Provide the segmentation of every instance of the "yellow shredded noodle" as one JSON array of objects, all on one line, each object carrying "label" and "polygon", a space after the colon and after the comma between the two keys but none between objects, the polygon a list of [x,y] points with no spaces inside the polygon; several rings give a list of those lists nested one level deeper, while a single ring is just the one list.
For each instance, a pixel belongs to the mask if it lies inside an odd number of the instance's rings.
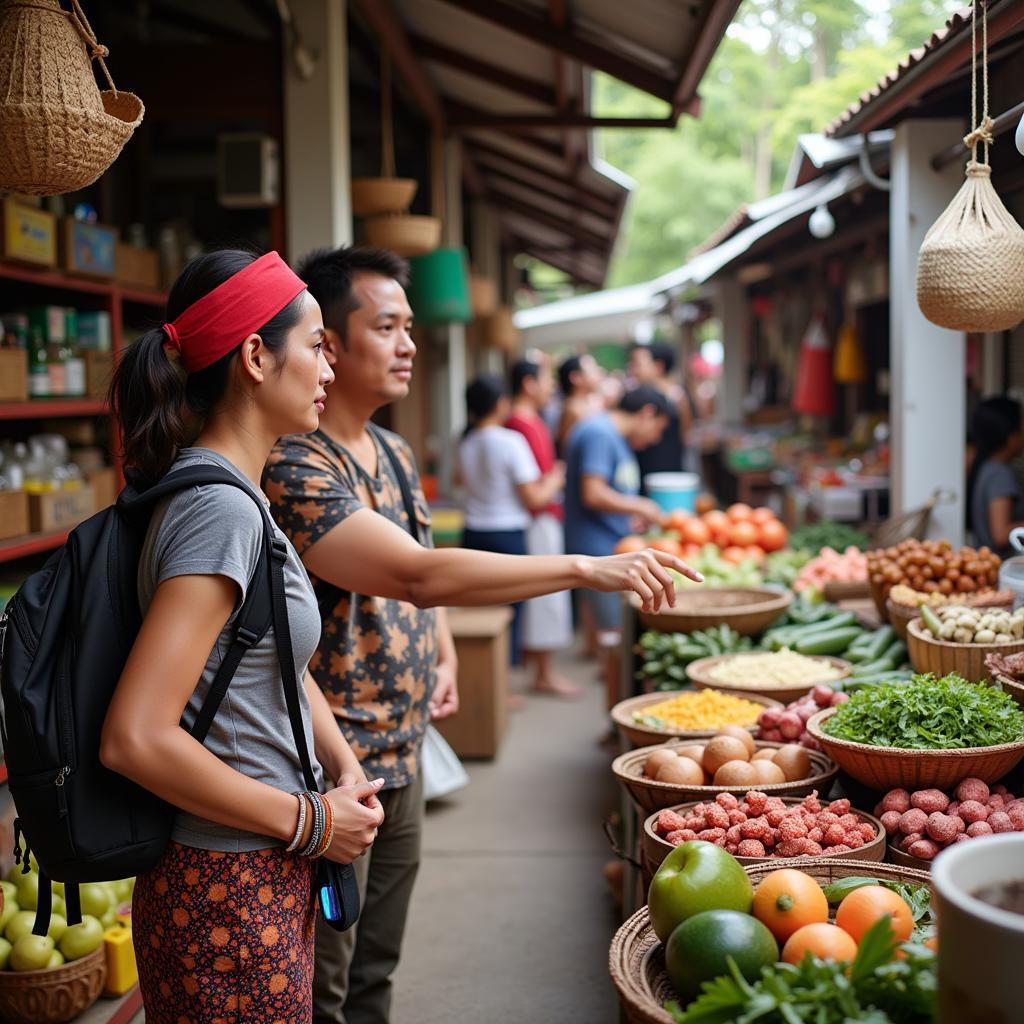
[{"label": "yellow shredded noodle", "polygon": [[692,731],[712,729],[731,724],[745,726],[754,725],[764,706],[711,688],[698,691],[689,691],[636,713],[636,719],[656,719],[666,729],[681,731]]}]

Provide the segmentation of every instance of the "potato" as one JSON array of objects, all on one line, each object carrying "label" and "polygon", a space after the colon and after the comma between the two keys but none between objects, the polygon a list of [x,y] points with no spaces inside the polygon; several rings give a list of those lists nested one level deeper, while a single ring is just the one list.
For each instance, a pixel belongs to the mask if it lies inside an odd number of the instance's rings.
[{"label": "potato", "polygon": [[662,765],[656,775],[656,781],[685,786],[699,786],[704,784],[704,773],[702,768],[689,758],[681,757],[676,757],[674,762]]},{"label": "potato", "polygon": [[774,762],[783,772],[786,781],[795,781],[806,778],[811,774],[812,766],[811,759],[806,749],[797,744],[788,744],[775,752]]},{"label": "potato", "polygon": [[743,742],[747,749],[749,759],[754,757],[756,750],[755,742],[752,734],[749,730],[737,725],[726,725],[719,729],[717,735],[720,736],[731,736]]},{"label": "potato", "polygon": [[646,759],[644,765],[644,774],[651,779],[656,778],[659,770],[663,765],[674,763],[677,759],[677,754],[675,750],[670,748],[662,747],[651,752]]},{"label": "potato", "polygon": [[758,750],[751,759],[752,763],[763,760],[774,761],[775,755],[780,748],[769,747]]},{"label": "potato", "polygon": [[714,778],[714,785],[734,787],[750,787],[757,784],[757,772],[754,766],[745,760],[738,759],[725,762],[716,771]]},{"label": "potato", "polygon": [[751,766],[754,770],[757,778],[757,785],[780,784],[788,781],[781,767],[769,760],[763,759],[757,761],[751,762]]},{"label": "potato", "polygon": [[740,740],[731,736],[724,735],[713,738],[707,745],[704,752],[703,766],[706,771],[717,776],[718,769],[727,762],[735,760],[746,762],[750,760],[750,755],[745,744]]},{"label": "potato", "polygon": [[704,744],[690,744],[692,745],[678,746],[673,748],[679,756],[687,757],[699,764],[703,766],[703,759],[705,748]]}]

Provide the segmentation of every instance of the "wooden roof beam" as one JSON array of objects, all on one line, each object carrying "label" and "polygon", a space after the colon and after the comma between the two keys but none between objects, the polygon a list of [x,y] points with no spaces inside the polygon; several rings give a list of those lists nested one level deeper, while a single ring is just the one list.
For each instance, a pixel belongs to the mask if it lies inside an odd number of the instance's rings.
[{"label": "wooden roof beam", "polygon": [[[441,0],[479,18],[588,66],[606,73],[668,103],[673,103],[676,87],[675,83],[647,67],[633,62],[626,57],[580,37],[568,29],[555,27],[545,16],[538,17],[505,0]],[[364,5],[374,0],[360,0]]]},{"label": "wooden roof beam", "polygon": [[672,103],[673,110],[677,115],[684,112],[695,116],[699,115],[700,103],[698,87],[729,25],[732,21],[742,0],[714,0],[704,5],[702,24],[697,28],[696,44],[685,62],[675,88]]},{"label": "wooden roof beam", "polygon": [[572,182],[559,180],[538,173],[534,175],[528,172],[518,174],[483,163],[480,170],[489,178],[497,179],[497,184],[507,183],[530,188],[539,194],[565,202],[577,204],[586,210],[607,221],[611,221],[618,217],[618,207],[614,202],[597,198],[575,186]]},{"label": "wooden roof beam", "polygon": [[549,212],[517,198],[491,188],[489,199],[494,205],[556,231],[598,252],[605,253],[613,244],[615,238],[601,236],[581,226],[573,224]]},{"label": "wooden roof beam", "polygon": [[433,61],[493,84],[518,95],[550,107],[555,107],[557,102],[555,91],[544,83],[518,74],[485,61],[480,60],[463,51],[452,49],[423,35],[410,35],[410,41],[420,59]]},{"label": "wooden roof beam", "polygon": [[517,237],[513,239],[513,246],[523,254],[530,256],[559,270],[575,280],[590,284],[600,288],[604,280],[604,274],[585,268],[579,261],[571,250],[557,250],[541,248],[526,240]]},{"label": "wooden roof beam", "polygon": [[454,103],[450,107],[449,126],[456,131],[484,128],[530,130],[540,130],[557,129],[567,131],[586,131],[599,128],[675,128],[675,118],[599,117],[575,113],[560,113],[551,115],[517,114],[498,115],[487,112],[472,113],[456,110]]}]

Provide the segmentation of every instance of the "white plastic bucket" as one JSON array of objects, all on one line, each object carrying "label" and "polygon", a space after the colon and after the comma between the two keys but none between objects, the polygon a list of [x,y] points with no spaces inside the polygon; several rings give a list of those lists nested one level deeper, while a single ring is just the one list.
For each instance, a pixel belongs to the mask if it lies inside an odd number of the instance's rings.
[{"label": "white plastic bucket", "polygon": [[694,513],[701,480],[697,474],[685,472],[662,472],[647,475],[643,480],[648,494],[665,512],[680,510]]}]

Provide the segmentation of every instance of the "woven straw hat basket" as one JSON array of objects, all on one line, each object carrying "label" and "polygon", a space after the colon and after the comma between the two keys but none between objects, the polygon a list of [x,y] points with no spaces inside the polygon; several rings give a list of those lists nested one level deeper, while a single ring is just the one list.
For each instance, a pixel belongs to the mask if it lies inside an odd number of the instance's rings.
[{"label": "woven straw hat basket", "polygon": [[[73,11],[63,10],[57,0],[0,0],[0,188],[34,195],[54,195],[75,191],[92,183],[112,164],[144,115],[144,106],[137,96],[116,89],[104,62],[108,50],[98,43],[77,1],[72,0]],[[110,88],[101,92],[96,83],[90,62],[97,58]]]},{"label": "woven straw hat basket", "polygon": [[[993,122],[988,113],[987,35],[986,0],[974,0],[972,23],[972,44],[974,44],[979,19],[982,27],[982,65],[983,97],[981,121],[977,116],[977,45],[972,45],[972,130],[963,141],[971,151],[964,184],[948,207],[929,230],[920,249],[917,280],[917,298],[922,313],[935,324],[958,331],[979,332],[1008,330],[1024,320],[1024,231],[1003,204],[992,183],[987,151],[993,140]],[[978,160],[978,146],[984,146],[984,158]]]}]

